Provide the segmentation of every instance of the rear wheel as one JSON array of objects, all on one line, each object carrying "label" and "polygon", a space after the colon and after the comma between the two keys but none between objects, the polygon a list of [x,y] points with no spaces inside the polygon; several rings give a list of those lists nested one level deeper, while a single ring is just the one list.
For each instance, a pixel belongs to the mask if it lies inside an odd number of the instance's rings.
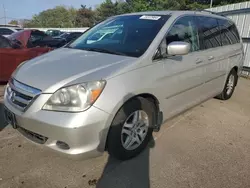
[{"label": "rear wheel", "polygon": [[216,97],[217,98],[222,100],[226,100],[230,99],[234,91],[238,78],[237,72],[233,69],[232,69],[229,74],[226,81],[224,88],[221,94]]},{"label": "rear wheel", "polygon": [[112,123],[108,136],[107,145],[107,149],[110,155],[118,159],[122,160],[126,160],[136,156],[147,147],[147,145],[150,140],[152,136],[152,132],[153,118],[155,115],[155,107],[153,103],[144,98],[139,97],[139,98],[132,99],[123,105],[123,107],[119,110]]}]

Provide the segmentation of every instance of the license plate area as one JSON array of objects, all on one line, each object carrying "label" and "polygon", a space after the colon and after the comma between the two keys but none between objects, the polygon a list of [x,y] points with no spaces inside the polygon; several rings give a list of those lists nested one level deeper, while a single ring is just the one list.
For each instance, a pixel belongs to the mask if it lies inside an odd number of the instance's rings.
[{"label": "license plate area", "polygon": [[7,123],[11,125],[14,129],[17,129],[17,126],[15,114],[13,113],[5,107],[4,108],[4,116]]}]

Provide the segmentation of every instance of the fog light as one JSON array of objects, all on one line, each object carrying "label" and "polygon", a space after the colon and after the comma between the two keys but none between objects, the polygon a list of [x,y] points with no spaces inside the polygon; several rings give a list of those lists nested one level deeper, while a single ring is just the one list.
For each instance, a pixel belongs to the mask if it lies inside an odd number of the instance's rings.
[{"label": "fog light", "polygon": [[60,149],[66,150],[70,149],[69,145],[66,143],[61,141],[57,141],[56,144]]}]

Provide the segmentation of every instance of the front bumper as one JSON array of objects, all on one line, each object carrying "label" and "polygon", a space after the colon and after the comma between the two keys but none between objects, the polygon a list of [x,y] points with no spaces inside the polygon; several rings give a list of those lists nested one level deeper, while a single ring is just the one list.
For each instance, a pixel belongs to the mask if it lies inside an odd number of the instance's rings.
[{"label": "front bumper", "polygon": [[[9,101],[5,95],[4,100],[5,107],[15,114],[17,124],[19,128],[18,129],[25,137],[34,142],[41,144],[59,152],[63,154],[67,154],[70,158],[88,158],[98,156],[102,154],[105,149],[105,144],[108,131],[111,120],[111,115],[93,106],[86,111],[78,113],[58,112],[41,110],[46,101],[50,98],[51,94],[41,94],[32,104],[27,110],[23,112],[14,107]],[[70,147],[66,149],[59,147],[58,142],[65,143]],[[35,139],[32,139],[32,135]]]}]

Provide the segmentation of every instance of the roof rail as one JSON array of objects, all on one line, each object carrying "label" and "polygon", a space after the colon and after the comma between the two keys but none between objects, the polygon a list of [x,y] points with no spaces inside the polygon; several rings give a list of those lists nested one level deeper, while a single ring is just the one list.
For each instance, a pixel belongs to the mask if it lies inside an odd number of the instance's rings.
[{"label": "roof rail", "polygon": [[225,16],[223,14],[215,12],[209,10],[201,9],[196,9],[195,11],[203,12],[207,12],[208,13],[217,15],[221,16]]}]

